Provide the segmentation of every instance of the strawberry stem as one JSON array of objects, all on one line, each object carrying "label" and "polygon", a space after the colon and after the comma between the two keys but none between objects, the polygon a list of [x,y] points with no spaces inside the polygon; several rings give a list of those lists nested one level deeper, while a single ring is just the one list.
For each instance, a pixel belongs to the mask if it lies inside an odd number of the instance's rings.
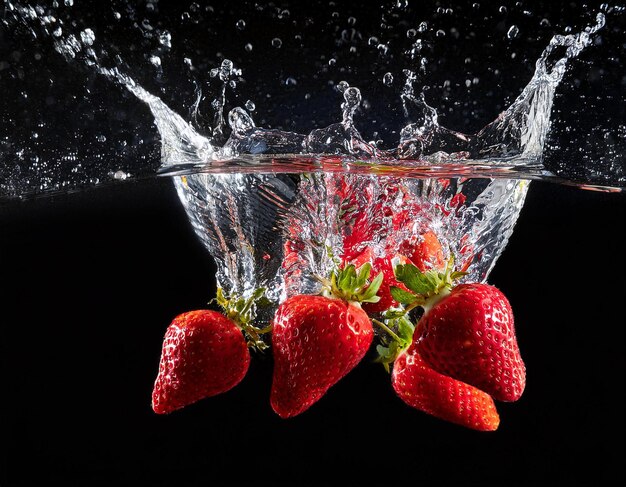
[{"label": "strawberry stem", "polygon": [[399,343],[403,343],[403,340],[390,328],[382,322],[376,319],[371,319],[372,323],[376,325],[382,329],[383,330],[397,342]]},{"label": "strawberry stem", "polygon": [[263,335],[271,331],[272,327],[269,325],[263,328],[256,327],[252,323],[256,317],[256,313],[257,307],[266,304],[267,300],[265,296],[265,288],[258,288],[247,298],[230,296],[226,298],[222,288],[218,287],[215,300],[223,310],[225,315],[237,325],[245,336],[248,346],[257,350],[262,351],[269,347],[262,338]]}]

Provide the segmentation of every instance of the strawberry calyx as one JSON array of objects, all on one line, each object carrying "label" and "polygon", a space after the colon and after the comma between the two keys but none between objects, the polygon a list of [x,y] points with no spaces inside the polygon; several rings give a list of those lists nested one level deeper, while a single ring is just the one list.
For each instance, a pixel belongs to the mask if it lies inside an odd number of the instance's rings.
[{"label": "strawberry calyx", "polygon": [[411,344],[415,326],[405,314],[398,317],[386,319],[382,321],[373,318],[372,322],[384,331],[386,335],[381,335],[381,343],[376,346],[376,350],[378,355],[375,361],[382,364],[387,372],[390,372],[390,367],[399,355],[405,351]]},{"label": "strawberry calyx", "polygon": [[[423,307],[425,313],[453,289],[457,280],[468,274],[465,269],[458,271],[454,269],[455,256],[451,255],[444,270],[429,270],[425,272],[420,271],[416,266],[410,263],[406,264],[401,264],[394,266],[394,273],[397,280],[404,285],[407,289],[391,286],[390,291],[394,299],[403,306],[402,314],[406,314],[417,306]],[[391,316],[398,313],[393,310],[389,312]]]},{"label": "strawberry calyx", "polygon": [[412,263],[394,265],[394,274],[398,282],[403,283],[406,289],[395,286],[390,287],[391,296],[400,304],[400,308],[392,308],[384,312],[382,316],[382,321],[374,319],[371,321],[384,332],[381,336],[381,343],[376,348],[378,355],[375,361],[381,363],[389,373],[390,366],[412,343],[415,326],[408,316],[411,310],[419,306],[426,313],[439,301],[449,294],[454,286],[456,281],[467,274],[466,267],[459,271],[454,270],[454,256],[451,256],[444,270],[431,270],[423,272]]},{"label": "strawberry calyx", "polygon": [[261,336],[271,331],[271,325],[263,328],[258,327],[253,324],[257,313],[257,307],[269,304],[265,294],[266,288],[257,288],[249,297],[245,298],[241,296],[226,296],[222,288],[218,286],[215,300],[222,309],[225,316],[232,320],[242,332],[245,338],[248,347],[260,351],[266,350],[269,346]]},{"label": "strawberry calyx", "polygon": [[374,279],[370,281],[371,265],[369,262],[364,264],[357,269],[354,264],[349,264],[342,267],[338,266],[335,270],[331,272],[330,279],[318,278],[323,285],[321,294],[327,297],[340,299],[348,302],[352,304],[360,305],[360,303],[377,303],[380,299],[377,293],[383,281],[383,274],[379,273]]}]

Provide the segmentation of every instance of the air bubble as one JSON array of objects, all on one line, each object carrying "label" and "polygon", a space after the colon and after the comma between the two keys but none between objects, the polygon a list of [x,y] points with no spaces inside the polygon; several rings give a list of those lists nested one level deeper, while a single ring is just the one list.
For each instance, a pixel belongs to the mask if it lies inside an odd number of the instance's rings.
[{"label": "air bubble", "polygon": [[86,46],[92,46],[95,40],[95,36],[94,31],[88,28],[80,32],[80,36],[82,43]]}]

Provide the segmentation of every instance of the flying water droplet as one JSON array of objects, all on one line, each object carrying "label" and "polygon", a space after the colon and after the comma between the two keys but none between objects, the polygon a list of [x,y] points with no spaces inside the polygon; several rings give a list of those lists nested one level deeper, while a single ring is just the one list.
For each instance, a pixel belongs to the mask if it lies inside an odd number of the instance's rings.
[{"label": "flying water droplet", "polygon": [[167,48],[171,48],[171,36],[170,32],[166,31],[164,31],[160,33],[159,38],[159,43]]},{"label": "flying water droplet", "polygon": [[245,20],[241,19],[237,21],[235,25],[238,30],[244,30],[246,26]]},{"label": "flying water droplet", "polygon": [[245,108],[249,111],[254,111],[256,108],[255,104],[253,101],[249,100],[247,100],[245,104]]},{"label": "flying water droplet", "polygon": [[519,29],[517,25],[512,25],[509,29],[507,33],[507,37],[510,39],[513,39],[517,37],[519,33]]},{"label": "flying water droplet", "polygon": [[277,48],[281,48],[282,44],[282,40],[279,38],[273,38],[271,42],[272,47]]},{"label": "flying water droplet", "polygon": [[389,86],[390,86],[393,84],[394,78],[392,74],[393,73],[388,72],[386,73],[385,73],[382,79],[384,85]]}]

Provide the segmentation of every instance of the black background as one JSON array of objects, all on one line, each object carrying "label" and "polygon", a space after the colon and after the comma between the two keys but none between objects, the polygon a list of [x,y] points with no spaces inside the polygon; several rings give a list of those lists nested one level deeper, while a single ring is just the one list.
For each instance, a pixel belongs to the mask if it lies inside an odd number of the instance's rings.
[{"label": "black background", "polygon": [[289,421],[280,420],[268,405],[272,365],[270,357],[255,356],[246,379],[234,390],[164,417],[155,415],[150,408],[151,387],[157,370],[162,334],[172,318],[183,311],[204,306],[214,293],[212,261],[191,230],[168,178],[11,205],[1,209],[2,311],[2,444],[9,449],[2,458],[0,484],[11,486],[59,482],[68,485],[236,485],[240,484],[331,485],[339,479],[345,484],[494,485],[623,485],[624,423],[624,196],[533,182],[515,232],[489,280],[507,294],[515,312],[519,343],[528,369],[528,387],[518,403],[499,404],[502,424],[496,433],[477,433],[432,418],[408,407],[394,396],[388,377],[381,366],[364,361],[309,411]]},{"label": "black background", "polygon": [[[169,179],[163,178],[0,206],[0,361],[1,486],[74,485],[82,486],[286,485],[624,485],[624,214],[626,199],[622,194],[601,193],[533,181],[513,236],[489,279],[508,296],[514,309],[519,343],[528,371],[528,387],[518,403],[498,404],[502,424],[496,433],[479,433],[440,421],[412,409],[396,398],[381,366],[364,361],[309,411],[288,421],[280,420],[270,409],[271,356],[255,356],[245,381],[227,394],[197,403],[169,416],[155,416],[150,407],[150,394],[158,366],[162,336],[171,319],[180,312],[203,307],[215,295],[212,259],[194,235]],[[517,94],[532,72],[532,64],[546,43],[543,37],[532,45],[510,88],[497,86]],[[566,2],[552,2],[553,18],[575,15]],[[487,99],[481,118],[490,121],[502,108]],[[607,112],[623,117],[623,106],[607,100]],[[361,20],[369,11],[355,2],[353,9]],[[575,140],[566,140],[562,149],[576,152]],[[572,106],[557,101],[556,109],[565,114]],[[500,91],[493,97],[503,104]],[[588,119],[574,115],[584,125]]]}]

